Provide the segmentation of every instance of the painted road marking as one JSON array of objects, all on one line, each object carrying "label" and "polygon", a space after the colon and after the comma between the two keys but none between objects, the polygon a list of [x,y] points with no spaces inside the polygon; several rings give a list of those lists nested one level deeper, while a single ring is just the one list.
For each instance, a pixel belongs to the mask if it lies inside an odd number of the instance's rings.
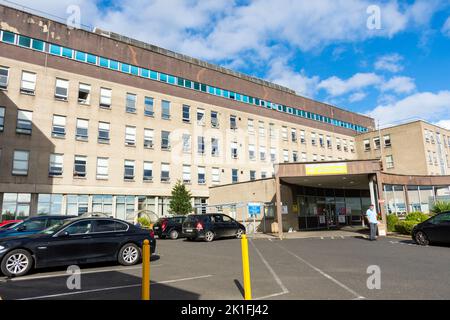
[{"label": "painted road marking", "polygon": [[[70,276],[66,273],[54,273],[56,274],[52,274],[37,276],[29,276],[14,278],[9,278],[0,279],[0,283],[3,282],[17,281],[32,280],[51,278]],[[98,269],[85,271],[81,270],[81,275],[99,273],[105,272],[122,271],[141,269],[142,269],[142,266],[135,266],[133,267],[128,267],[114,268],[116,267],[105,269]],[[163,264],[159,264],[155,265],[151,265],[151,267],[156,267],[163,266]]]},{"label": "painted road marking", "polygon": [[276,296],[289,293],[289,291],[285,285],[284,285],[279,277],[275,272],[273,269],[253,242],[254,241],[250,241],[251,244],[262,261],[274,278],[274,279],[280,287],[282,290],[281,292],[266,296],[258,298],[254,298],[255,300],[259,300]]},{"label": "painted road marking", "polygon": [[299,256],[287,249],[277,244],[276,245],[294,257],[319,273],[326,278],[330,280],[353,295],[357,298],[360,299],[364,299],[364,297],[348,287],[339,281],[313,265]]},{"label": "painted road marking", "polygon": [[[34,300],[59,297],[64,296],[76,295],[88,293],[97,292],[116,290],[136,287],[140,287],[143,285],[140,283],[138,284],[132,285],[120,286],[105,288],[94,289],[74,292],[70,292],[58,294],[49,295],[32,297],[19,299],[17,300]],[[212,275],[205,275],[201,276],[186,278],[176,279],[163,281],[151,283],[150,286],[161,284],[173,283],[178,282],[194,280],[212,277]]]}]

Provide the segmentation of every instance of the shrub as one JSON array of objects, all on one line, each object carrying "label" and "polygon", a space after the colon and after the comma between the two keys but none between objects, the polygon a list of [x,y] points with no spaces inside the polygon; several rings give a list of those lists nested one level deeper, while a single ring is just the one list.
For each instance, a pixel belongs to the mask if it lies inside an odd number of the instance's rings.
[{"label": "shrub", "polygon": [[148,217],[144,216],[138,218],[138,222],[141,226],[146,227],[150,227],[152,223]]},{"label": "shrub", "polygon": [[405,218],[406,221],[414,221],[418,223],[420,223],[428,219],[429,217],[430,216],[421,212],[412,212],[408,214],[407,214]]},{"label": "shrub", "polygon": [[417,221],[405,220],[403,221],[399,221],[395,226],[395,231],[399,232],[399,233],[407,235],[411,235],[412,233],[412,229],[415,228],[413,227],[419,223]]},{"label": "shrub", "polygon": [[394,214],[390,214],[388,215],[387,216],[387,228],[389,232],[395,231],[395,227],[399,220],[398,216]]},{"label": "shrub", "polygon": [[450,202],[448,201],[436,201],[431,211],[436,214],[443,212],[450,211]]}]

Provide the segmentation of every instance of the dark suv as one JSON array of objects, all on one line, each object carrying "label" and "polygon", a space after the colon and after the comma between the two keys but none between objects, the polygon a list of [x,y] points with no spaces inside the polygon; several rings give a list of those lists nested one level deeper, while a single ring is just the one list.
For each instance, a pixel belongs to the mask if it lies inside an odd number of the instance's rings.
[{"label": "dark suv", "polygon": [[185,216],[175,216],[173,217],[169,217],[161,218],[157,221],[153,227],[153,229],[158,238],[163,239],[169,237],[174,240],[179,238],[182,234],[182,225],[186,218]]},{"label": "dark suv", "polygon": [[223,214],[204,214],[202,215],[188,215],[183,224],[182,232],[186,236],[188,240],[204,239],[205,241],[210,242],[217,238],[228,237],[235,237],[240,238],[245,232],[245,226],[228,216]]}]

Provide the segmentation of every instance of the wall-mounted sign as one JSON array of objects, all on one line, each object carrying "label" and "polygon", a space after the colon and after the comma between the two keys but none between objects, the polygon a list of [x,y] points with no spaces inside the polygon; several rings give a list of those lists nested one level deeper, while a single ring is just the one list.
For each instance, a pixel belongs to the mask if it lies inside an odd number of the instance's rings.
[{"label": "wall-mounted sign", "polygon": [[296,213],[298,212],[298,206],[295,202],[292,207],[292,211]]},{"label": "wall-mounted sign", "polygon": [[326,222],[325,221],[325,217],[326,216],[322,215],[320,216],[319,217],[319,223],[321,224],[325,224]]},{"label": "wall-mounted sign", "polygon": [[323,164],[306,164],[305,167],[306,171],[306,175],[310,176],[319,175],[345,174],[349,173],[348,172],[347,164],[345,163],[327,163]]},{"label": "wall-mounted sign", "polygon": [[346,216],[341,215],[338,217],[339,223],[346,223]]},{"label": "wall-mounted sign", "polygon": [[248,214],[251,216],[256,216],[260,214],[261,212],[261,203],[248,203]]},{"label": "wall-mounted sign", "polygon": [[283,205],[282,208],[282,214],[288,214],[288,206],[287,205]]}]

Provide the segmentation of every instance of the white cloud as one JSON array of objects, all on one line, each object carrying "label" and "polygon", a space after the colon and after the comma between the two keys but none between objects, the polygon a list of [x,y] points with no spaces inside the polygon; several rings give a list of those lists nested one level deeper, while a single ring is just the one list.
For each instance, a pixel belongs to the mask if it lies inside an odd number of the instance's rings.
[{"label": "white cloud", "polygon": [[404,93],[409,93],[415,90],[416,87],[413,79],[409,77],[399,76],[392,78],[386,82],[381,83],[381,90],[384,91],[394,91],[394,92],[399,94]]},{"label": "white cloud", "polygon": [[449,37],[450,37],[450,17],[448,17],[441,30],[443,34]]},{"label": "white cloud", "polygon": [[396,53],[393,54],[385,55],[378,58],[374,65],[376,70],[384,70],[389,71],[395,73],[403,70],[403,67],[400,62],[404,59],[403,58],[402,56]]},{"label": "white cloud", "polygon": [[357,102],[363,100],[367,95],[366,93],[362,92],[357,92],[353,94],[348,98],[349,102],[354,103],[352,102]]},{"label": "white cloud", "polygon": [[446,120],[441,120],[435,123],[435,125],[439,126],[448,130],[450,130],[450,119]]},{"label": "white cloud", "polygon": [[413,118],[418,118],[426,120],[430,122],[436,122],[445,119],[450,119],[450,91],[441,91],[437,93],[427,92],[421,92],[413,94],[396,102],[384,105],[380,105],[368,113],[368,115],[379,121],[382,124],[387,124],[399,121],[402,121]]},{"label": "white cloud", "polygon": [[317,90],[317,86],[319,82],[319,77],[317,76],[309,77],[306,75],[304,70],[297,72],[293,70],[287,65],[287,61],[284,59],[275,59],[272,63],[268,72],[267,76],[267,80],[292,89],[298,94],[312,98],[315,96]]},{"label": "white cloud", "polygon": [[318,88],[324,89],[333,96],[338,96],[370,86],[377,85],[382,82],[382,78],[374,73],[358,73],[346,80],[343,80],[335,76],[333,76],[327,79],[323,80],[319,83]]}]

